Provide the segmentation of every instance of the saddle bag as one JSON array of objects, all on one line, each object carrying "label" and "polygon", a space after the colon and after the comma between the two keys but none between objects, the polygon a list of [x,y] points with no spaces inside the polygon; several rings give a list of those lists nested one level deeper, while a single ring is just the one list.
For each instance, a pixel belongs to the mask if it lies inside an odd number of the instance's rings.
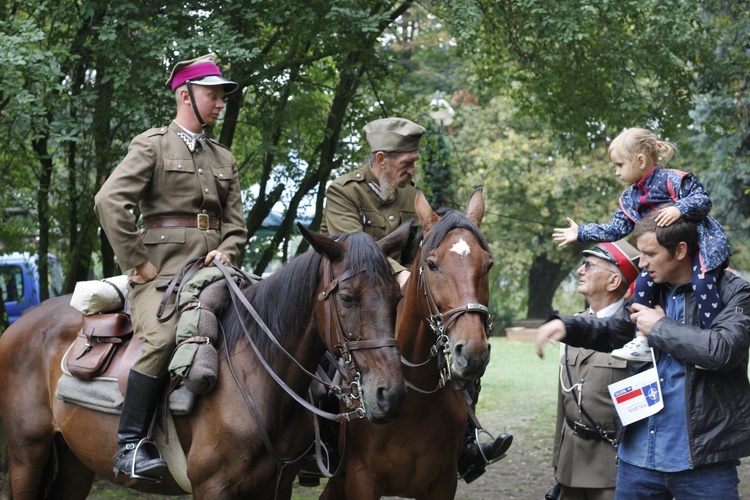
[{"label": "saddle bag", "polygon": [[78,335],[66,358],[66,366],[70,374],[76,377],[88,380],[96,377],[106,370],[117,348],[128,341],[132,335],[133,330],[129,315],[122,313],[103,313],[105,314],[84,315],[81,330]]}]

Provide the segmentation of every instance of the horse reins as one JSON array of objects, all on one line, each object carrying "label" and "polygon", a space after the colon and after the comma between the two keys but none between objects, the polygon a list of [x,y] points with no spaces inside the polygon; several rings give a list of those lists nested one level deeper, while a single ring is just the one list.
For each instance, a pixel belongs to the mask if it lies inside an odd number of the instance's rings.
[{"label": "horse reins", "polygon": [[[227,281],[235,311],[241,317],[238,302],[253,318],[261,329],[286,357],[293,361],[296,366],[310,378],[316,380],[337,394],[349,391],[343,386],[331,387],[323,380],[303,367],[280,343],[241,291],[237,286],[227,268],[220,263],[216,262],[216,266],[220,269]],[[239,322],[242,326],[244,334],[263,367],[284,391],[301,405],[310,411],[324,418],[340,422],[344,422],[364,417],[364,411],[359,409],[339,414],[335,414],[323,411],[308,402],[287,385],[266,361],[249,332],[244,322]],[[227,358],[231,370],[231,363],[229,354],[227,351]],[[240,386],[244,394],[244,388]]]}]

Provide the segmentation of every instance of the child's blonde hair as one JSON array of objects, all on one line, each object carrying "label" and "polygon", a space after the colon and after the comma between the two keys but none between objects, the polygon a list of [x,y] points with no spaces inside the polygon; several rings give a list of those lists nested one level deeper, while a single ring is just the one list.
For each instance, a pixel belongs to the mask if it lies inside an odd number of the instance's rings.
[{"label": "child's blonde hair", "polygon": [[634,127],[627,129],[617,136],[611,143],[608,149],[608,156],[611,161],[612,152],[615,151],[619,156],[628,161],[633,161],[638,155],[642,154],[649,158],[653,164],[665,164],[674,156],[679,152],[675,144],[667,141],[659,140],[657,136],[650,131],[646,129]]}]

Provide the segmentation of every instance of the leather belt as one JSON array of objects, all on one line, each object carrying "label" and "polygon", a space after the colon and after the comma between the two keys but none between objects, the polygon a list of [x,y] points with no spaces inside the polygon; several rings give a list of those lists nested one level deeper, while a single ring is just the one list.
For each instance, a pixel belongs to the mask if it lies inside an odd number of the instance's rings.
[{"label": "leather belt", "polygon": [[601,429],[602,435],[596,428],[590,427],[578,422],[574,421],[567,416],[565,416],[566,423],[573,431],[576,435],[584,439],[603,440],[607,439],[611,441],[616,439],[617,430],[607,430]]},{"label": "leather belt", "polygon": [[215,217],[211,217],[207,214],[198,214],[195,216],[181,216],[177,215],[171,216],[156,216],[145,218],[144,222],[146,229],[151,229],[176,227],[196,228],[202,230],[207,230],[211,229],[216,230],[220,230],[220,219]]}]

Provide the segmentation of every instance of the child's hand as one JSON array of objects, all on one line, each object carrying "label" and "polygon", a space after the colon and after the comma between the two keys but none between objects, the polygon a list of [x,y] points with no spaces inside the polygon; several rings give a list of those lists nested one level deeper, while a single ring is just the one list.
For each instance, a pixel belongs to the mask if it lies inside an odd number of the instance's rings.
[{"label": "child's hand", "polygon": [[674,206],[671,206],[660,209],[658,214],[655,219],[657,226],[662,227],[668,226],[672,224],[680,219],[682,215],[678,208]]},{"label": "child's hand", "polygon": [[561,242],[558,246],[562,247],[568,243],[572,243],[577,241],[578,235],[578,226],[573,219],[568,217],[565,219],[570,223],[570,227],[566,228],[554,228],[553,233],[553,240],[556,242]]}]

